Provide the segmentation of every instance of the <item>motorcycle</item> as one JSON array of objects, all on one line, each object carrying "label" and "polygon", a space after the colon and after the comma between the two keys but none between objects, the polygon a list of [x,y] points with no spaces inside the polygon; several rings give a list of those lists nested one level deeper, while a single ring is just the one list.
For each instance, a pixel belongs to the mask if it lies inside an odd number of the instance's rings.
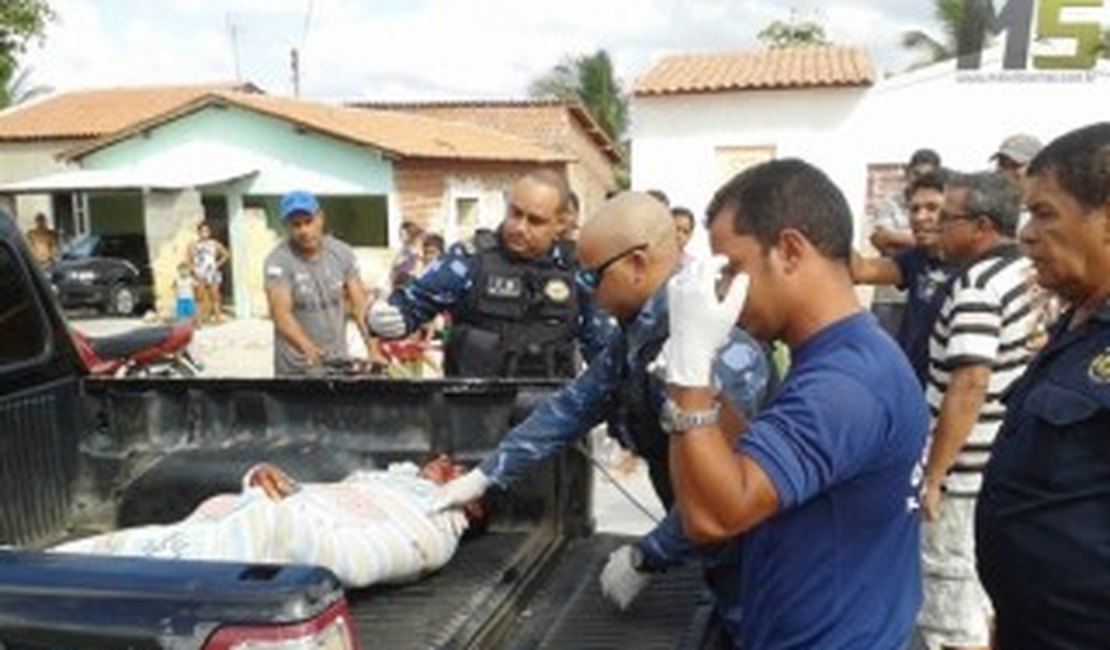
[{"label": "motorcycle", "polygon": [[124,377],[197,377],[203,367],[190,353],[187,346],[192,340],[194,327],[191,322],[183,321],[173,325],[144,327],[113,335],[97,337],[89,336],[71,327],[71,335],[81,358],[90,373],[95,376]]}]

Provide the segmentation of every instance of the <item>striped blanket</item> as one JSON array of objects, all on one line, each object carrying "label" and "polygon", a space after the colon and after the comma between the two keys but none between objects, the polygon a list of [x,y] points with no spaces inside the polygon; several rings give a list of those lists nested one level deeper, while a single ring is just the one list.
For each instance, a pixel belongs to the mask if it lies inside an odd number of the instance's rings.
[{"label": "striped blanket", "polygon": [[301,483],[298,490],[281,501],[272,501],[259,488],[246,488],[240,494],[215,496],[205,501],[187,518],[175,524],[130,528],[69,542],[51,549],[60,552],[174,559],[192,559],[320,565],[331,569],[346,587],[412,581],[443,566],[453,555],[468,522],[460,511],[432,512],[437,485],[416,475],[416,466],[406,465],[385,471],[358,472],[337,483]]}]

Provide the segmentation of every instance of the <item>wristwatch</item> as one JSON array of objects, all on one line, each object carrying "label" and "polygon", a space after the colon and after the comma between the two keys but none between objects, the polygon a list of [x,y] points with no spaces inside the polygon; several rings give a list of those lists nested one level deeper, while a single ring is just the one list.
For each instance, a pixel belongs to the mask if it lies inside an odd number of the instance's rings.
[{"label": "wristwatch", "polygon": [[719,403],[715,403],[711,409],[701,410],[683,410],[672,398],[666,398],[660,413],[660,423],[663,430],[669,434],[679,434],[691,429],[718,424],[720,407]]}]

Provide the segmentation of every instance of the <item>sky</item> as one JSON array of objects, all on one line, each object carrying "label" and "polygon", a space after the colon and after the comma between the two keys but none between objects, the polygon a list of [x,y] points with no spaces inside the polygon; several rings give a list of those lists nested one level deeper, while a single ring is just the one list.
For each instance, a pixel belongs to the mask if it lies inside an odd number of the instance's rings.
[{"label": "sky", "polygon": [[833,42],[867,47],[881,73],[901,71],[915,59],[898,45],[901,34],[910,28],[936,32],[930,2],[878,0],[794,0],[790,4],[771,0],[144,0],[48,0],[60,18],[48,28],[43,43],[32,47],[23,60],[31,86],[47,86],[59,91],[92,87],[198,83],[233,80],[250,81],[272,94],[293,95],[290,50],[297,48],[300,59],[300,96],[320,100],[419,100],[496,99],[524,97],[529,83],[569,55],[588,54],[600,48],[607,50],[626,89],[661,56],[677,53],[743,49],[758,46],[756,34],[773,19],[789,19],[793,9],[800,18],[820,21]]}]

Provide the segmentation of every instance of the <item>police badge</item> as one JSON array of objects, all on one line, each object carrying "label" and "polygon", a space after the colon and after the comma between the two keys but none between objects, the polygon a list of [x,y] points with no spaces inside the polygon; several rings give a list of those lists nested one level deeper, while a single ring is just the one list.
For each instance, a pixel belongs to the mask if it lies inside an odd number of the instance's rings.
[{"label": "police badge", "polygon": [[570,287],[566,281],[557,277],[548,281],[543,288],[543,292],[546,297],[553,302],[558,303],[566,302],[570,298],[571,292]]},{"label": "police badge", "polygon": [[1094,358],[1091,363],[1088,370],[1088,374],[1091,381],[1096,383],[1103,384],[1110,382],[1110,347]]}]

